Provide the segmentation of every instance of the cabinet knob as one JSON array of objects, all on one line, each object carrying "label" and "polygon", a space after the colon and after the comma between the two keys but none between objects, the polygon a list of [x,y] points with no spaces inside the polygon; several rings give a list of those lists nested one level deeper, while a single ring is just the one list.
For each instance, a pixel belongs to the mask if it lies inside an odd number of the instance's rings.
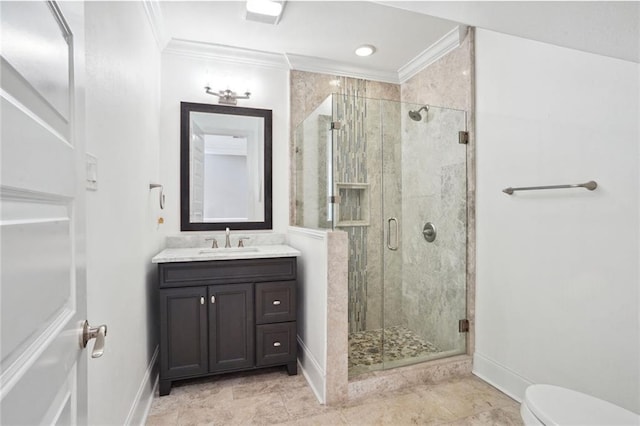
[{"label": "cabinet knob", "polygon": [[281,301],[279,300],[274,300],[273,303],[273,305],[280,305],[281,303]]},{"label": "cabinet knob", "polygon": [[277,341],[273,343],[273,346],[276,347],[280,347],[281,345],[281,343]]},{"label": "cabinet knob", "polygon": [[214,304],[215,302],[215,295],[212,295],[211,298],[211,303]]},{"label": "cabinet knob", "polygon": [[200,300],[201,305],[204,305],[205,302],[204,297],[201,297]]}]

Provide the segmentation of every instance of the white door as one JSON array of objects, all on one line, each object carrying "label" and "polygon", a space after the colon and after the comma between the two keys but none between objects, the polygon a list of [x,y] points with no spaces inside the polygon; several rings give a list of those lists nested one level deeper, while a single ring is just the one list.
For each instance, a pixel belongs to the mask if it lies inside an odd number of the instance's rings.
[{"label": "white door", "polygon": [[79,343],[82,323],[86,316],[86,281],[84,247],[85,232],[83,110],[82,91],[84,8],[81,2],[69,2],[58,5],[50,2],[1,2],[0,7],[1,29],[1,72],[0,97],[1,102],[0,237],[1,244],[0,319],[0,424],[86,424],[86,358]]}]

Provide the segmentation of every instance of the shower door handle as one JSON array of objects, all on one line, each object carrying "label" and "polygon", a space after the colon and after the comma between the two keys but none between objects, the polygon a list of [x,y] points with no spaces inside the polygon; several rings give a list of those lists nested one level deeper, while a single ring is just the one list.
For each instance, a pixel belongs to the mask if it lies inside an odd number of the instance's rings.
[{"label": "shower door handle", "polygon": [[[391,216],[388,220],[387,241],[387,248],[394,251],[398,250],[398,222],[397,218]],[[395,243],[392,247],[391,242],[391,224],[392,220],[395,224]]]}]

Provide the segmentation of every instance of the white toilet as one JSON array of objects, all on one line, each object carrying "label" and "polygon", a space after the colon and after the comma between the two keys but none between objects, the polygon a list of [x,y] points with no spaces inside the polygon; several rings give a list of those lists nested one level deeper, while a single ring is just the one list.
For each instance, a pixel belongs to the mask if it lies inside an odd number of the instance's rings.
[{"label": "white toilet", "polygon": [[610,403],[579,392],[551,385],[538,384],[530,386],[526,389],[520,412],[525,425],[566,426],[572,425],[581,426],[594,425],[602,426],[625,425],[640,425],[640,416],[623,408]]}]

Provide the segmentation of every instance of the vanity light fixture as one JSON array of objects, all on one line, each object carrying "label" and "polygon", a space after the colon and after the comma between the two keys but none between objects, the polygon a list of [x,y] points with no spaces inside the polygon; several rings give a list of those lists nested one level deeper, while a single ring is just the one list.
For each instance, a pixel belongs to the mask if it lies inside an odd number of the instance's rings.
[{"label": "vanity light fixture", "polygon": [[249,20],[265,23],[276,25],[280,20],[286,1],[282,0],[247,0],[246,7],[246,19]]},{"label": "vanity light fixture", "polygon": [[358,47],[355,51],[356,55],[363,57],[370,56],[376,52],[376,48],[372,45],[363,45]]},{"label": "vanity light fixture", "polygon": [[251,93],[247,91],[241,96],[236,94],[236,92],[229,90],[231,89],[221,90],[217,92],[211,90],[210,86],[205,86],[205,92],[212,95],[217,96],[220,104],[229,105],[237,105],[237,99],[249,99],[251,94]]}]

